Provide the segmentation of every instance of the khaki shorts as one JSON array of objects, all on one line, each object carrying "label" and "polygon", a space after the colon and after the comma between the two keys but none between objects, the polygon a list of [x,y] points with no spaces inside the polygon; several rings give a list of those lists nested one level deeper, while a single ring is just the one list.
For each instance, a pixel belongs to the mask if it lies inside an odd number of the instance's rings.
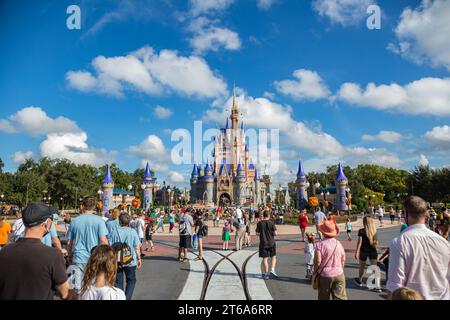
[{"label": "khaki shorts", "polygon": [[332,278],[320,277],[319,282],[318,296],[318,300],[330,300],[330,295],[333,300],[347,300],[346,286],[346,282],[345,275],[343,274]]}]

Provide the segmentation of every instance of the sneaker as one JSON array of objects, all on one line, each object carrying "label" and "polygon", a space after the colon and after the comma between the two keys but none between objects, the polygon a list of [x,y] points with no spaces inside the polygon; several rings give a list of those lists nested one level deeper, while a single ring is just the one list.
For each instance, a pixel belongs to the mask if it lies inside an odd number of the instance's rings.
[{"label": "sneaker", "polygon": [[354,282],[358,285],[356,286],[362,287],[363,285],[360,279],[358,278],[354,278]]},{"label": "sneaker", "polygon": [[375,288],[370,291],[377,293],[381,293],[384,291],[380,288]]},{"label": "sneaker", "polygon": [[275,270],[271,270],[270,273],[271,274],[276,277],[278,277],[277,272],[276,274]]},{"label": "sneaker", "polygon": [[264,280],[269,280],[270,278],[270,277],[269,273],[268,273],[264,275]]}]

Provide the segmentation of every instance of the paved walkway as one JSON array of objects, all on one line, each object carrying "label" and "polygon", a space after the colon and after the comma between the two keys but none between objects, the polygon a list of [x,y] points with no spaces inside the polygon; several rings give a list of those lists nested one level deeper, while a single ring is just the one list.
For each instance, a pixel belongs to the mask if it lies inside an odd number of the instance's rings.
[{"label": "paved walkway", "polygon": [[[258,255],[259,238],[255,236],[255,224],[251,226],[252,240],[252,245],[240,251],[222,251],[222,245],[221,234],[223,223],[218,227],[212,227],[212,221],[207,221],[209,228],[209,236],[204,239],[204,261],[195,260],[198,254],[194,251],[189,253],[190,262],[182,263],[177,260],[178,250],[178,230],[176,226],[173,233],[169,234],[167,227],[165,233],[156,233],[153,238],[155,245],[155,251],[146,251],[144,246],[143,266],[137,273],[137,283],[133,299],[144,300],[266,300],[278,299],[287,300],[291,299],[300,300],[317,300],[317,292],[312,289],[310,282],[305,279],[305,258],[303,252],[304,243],[300,242],[300,231],[297,225],[277,225],[278,234],[277,239],[277,271],[280,277],[263,280],[261,273],[261,264],[262,260]],[[355,286],[352,281],[358,271],[358,262],[353,257],[357,241],[347,241],[343,223],[338,226],[341,231],[339,237],[347,254],[345,272],[347,279],[347,291],[350,300],[367,299],[384,299],[386,294],[377,294]],[[387,221],[383,227],[376,220],[381,247],[386,247],[397,234],[400,226],[396,222],[393,226]],[[362,220],[358,219],[353,225],[353,239],[356,239],[356,233],[362,226]],[[57,228],[64,244],[64,226],[58,224]],[[233,233],[229,248],[234,248],[234,238]],[[315,231],[315,226],[309,226],[307,232]]]},{"label": "paved walkway", "polygon": [[[204,239],[204,261],[194,260],[197,256],[195,251],[189,254],[190,261],[186,263],[177,262],[175,258],[177,253],[178,237],[174,234],[154,235],[156,251],[148,253],[149,257],[160,254],[160,251],[174,254],[171,267],[174,271],[174,277],[177,273],[185,275],[184,285],[176,288],[180,291],[171,294],[172,299],[187,300],[280,300],[317,300],[317,292],[312,289],[310,281],[305,280],[305,258],[303,252],[303,244],[299,238],[300,232],[296,226],[277,226],[280,233],[298,231],[294,234],[282,234],[277,237],[277,271],[280,278],[263,279],[261,273],[261,265],[262,259],[258,257],[258,239],[253,235],[253,245],[238,252],[233,250],[223,251],[220,236],[213,234]],[[339,236],[347,254],[347,260],[345,269],[348,297],[352,300],[369,300],[386,299],[386,294],[378,294],[354,285],[352,279],[357,276],[358,268],[358,261],[353,258],[356,244],[356,232],[363,225],[358,221],[353,224],[353,241],[348,241],[345,232],[341,232]],[[388,246],[390,240],[398,234],[400,228],[397,224],[380,227],[378,221],[380,248]],[[143,282],[138,282],[135,297],[137,299],[145,299],[147,296],[141,295],[139,287],[144,286]],[[168,272],[159,267],[154,267],[161,279]],[[144,267],[147,263],[162,264],[159,260],[150,258],[144,262]],[[174,279],[168,278],[166,288]],[[157,290],[167,291],[164,287]],[[166,249],[159,249],[160,245]]]}]

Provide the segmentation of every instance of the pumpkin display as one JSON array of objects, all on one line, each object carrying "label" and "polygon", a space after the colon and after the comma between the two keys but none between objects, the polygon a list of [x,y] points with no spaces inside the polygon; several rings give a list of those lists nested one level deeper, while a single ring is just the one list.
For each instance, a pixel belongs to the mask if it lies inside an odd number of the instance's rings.
[{"label": "pumpkin display", "polygon": [[347,198],[345,202],[347,206],[350,206],[351,204],[351,198]]},{"label": "pumpkin display", "polygon": [[310,197],[308,202],[310,206],[315,207],[319,204],[318,198],[316,197]]},{"label": "pumpkin display", "polygon": [[136,198],[132,200],[132,205],[135,209],[136,208],[140,207],[141,203],[141,201],[137,198]]},{"label": "pumpkin display", "polygon": [[102,201],[98,201],[97,206],[97,208],[101,210],[103,207],[103,202]]},{"label": "pumpkin display", "polygon": [[124,210],[126,209],[126,204],[124,203],[121,204],[121,209]]}]

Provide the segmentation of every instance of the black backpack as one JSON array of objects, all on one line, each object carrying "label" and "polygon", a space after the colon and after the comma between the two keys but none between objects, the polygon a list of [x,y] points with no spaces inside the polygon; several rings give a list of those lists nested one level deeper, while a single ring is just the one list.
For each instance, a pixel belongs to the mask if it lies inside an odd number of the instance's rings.
[{"label": "black backpack", "polygon": [[208,235],[208,227],[207,225],[203,225],[202,230],[201,228],[201,232],[202,236],[207,237]]},{"label": "black backpack", "polygon": [[186,221],[185,223],[184,216],[181,220],[180,218],[179,225],[179,233],[180,235],[184,235],[187,234],[186,225]]},{"label": "black backpack", "polygon": [[152,236],[153,232],[152,225],[149,223],[148,222],[146,229],[146,237],[148,237]]}]

